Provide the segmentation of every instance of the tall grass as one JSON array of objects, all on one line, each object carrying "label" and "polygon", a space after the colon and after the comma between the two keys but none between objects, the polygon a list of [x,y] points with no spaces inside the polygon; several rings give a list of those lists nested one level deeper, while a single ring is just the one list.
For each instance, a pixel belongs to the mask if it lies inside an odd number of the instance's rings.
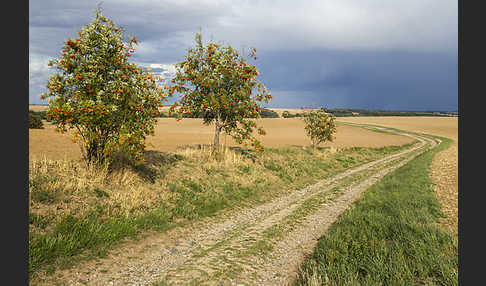
[{"label": "tall grass", "polygon": [[448,147],[452,140],[441,138],[442,144],[438,147],[423,154],[393,172],[367,190],[359,201],[341,215],[324,236],[320,238],[314,252],[302,266],[299,276],[294,285],[317,285],[315,281],[325,281],[321,285],[458,285],[458,269],[457,240],[453,234],[441,230],[437,221],[442,215],[440,205],[434,194],[428,174],[430,164],[435,153]]}]

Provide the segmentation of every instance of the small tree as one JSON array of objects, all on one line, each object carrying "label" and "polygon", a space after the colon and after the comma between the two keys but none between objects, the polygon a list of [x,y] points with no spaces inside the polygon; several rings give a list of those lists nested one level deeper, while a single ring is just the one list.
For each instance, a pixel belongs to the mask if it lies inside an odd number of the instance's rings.
[{"label": "small tree", "polygon": [[42,117],[34,112],[33,111],[29,111],[29,129],[41,129],[45,128],[43,126]]},{"label": "small tree", "polygon": [[313,149],[315,149],[319,143],[327,141],[333,141],[334,138],[333,135],[336,131],[336,127],[334,121],[336,117],[332,114],[326,113],[324,108],[319,108],[321,109],[306,111],[308,112],[303,113],[302,118],[305,124],[305,128],[307,135],[311,138],[312,144]]},{"label": "small tree", "polygon": [[[197,33],[195,37],[196,47],[188,50],[185,60],[176,64],[176,76],[172,81],[175,85],[166,88],[171,96],[176,90],[183,96],[171,106],[170,112],[178,112],[178,120],[185,115],[192,117],[196,114],[203,118],[205,124],[215,123],[215,133],[213,143],[213,151],[219,151],[219,138],[221,130],[231,136],[240,144],[250,142],[257,152],[263,151],[263,145],[252,135],[255,127],[260,135],[264,135],[265,131],[261,127],[257,127],[255,120],[250,119],[250,117],[259,118],[261,107],[258,102],[263,101],[267,103],[272,97],[263,84],[255,79],[258,74],[257,68],[246,61],[237,51],[228,45],[223,47],[211,41],[204,47],[201,34]],[[250,49],[249,56],[256,60],[255,49]]]},{"label": "small tree", "polygon": [[267,108],[263,108],[259,113],[261,118],[279,118],[279,116],[277,112],[269,109]]},{"label": "small tree", "polygon": [[294,115],[292,115],[289,111],[285,110],[284,112],[283,110],[282,117],[285,118],[292,118],[296,116]]},{"label": "small tree", "polygon": [[49,66],[55,65],[61,71],[50,76],[47,86],[49,93],[40,94],[42,99],[50,97],[47,115],[57,127],[56,130],[62,133],[74,128],[73,143],[82,140],[81,147],[86,162],[100,164],[110,162],[116,152],[122,152],[137,163],[142,162],[146,136],[153,133],[159,108],[167,95],[156,85],[157,78],[147,71],[128,61],[134,50],[134,46],[137,42],[136,38],[129,36],[129,42],[124,42],[123,29],[115,26],[113,22],[102,15],[99,9],[95,9],[96,16],[92,23],[83,27],[78,33],[79,37],[67,39],[62,47],[60,59],[49,61]]}]

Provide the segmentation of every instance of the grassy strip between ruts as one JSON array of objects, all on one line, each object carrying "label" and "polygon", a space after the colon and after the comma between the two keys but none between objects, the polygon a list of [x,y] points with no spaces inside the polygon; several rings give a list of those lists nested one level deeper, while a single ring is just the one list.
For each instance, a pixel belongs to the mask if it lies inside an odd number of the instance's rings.
[{"label": "grassy strip between ruts", "polygon": [[[92,191],[97,200],[93,207],[83,215],[70,214],[65,216],[46,233],[32,233],[29,242],[29,271],[31,275],[42,268],[49,273],[58,267],[62,268],[69,267],[80,259],[102,256],[117,242],[127,237],[135,237],[147,230],[164,231],[184,223],[212,215],[221,210],[263,202],[296,188],[300,188],[324,178],[411,146],[409,145],[378,148],[349,148],[333,153],[327,152],[325,148],[317,151],[322,157],[312,151],[296,147],[288,148],[269,149],[266,159],[260,164],[249,164],[245,161],[238,162],[233,166],[212,166],[204,167],[197,157],[182,156],[173,168],[178,170],[178,174],[191,174],[183,177],[173,173],[172,181],[164,180],[168,177],[154,178],[152,183],[147,183],[148,187],[156,189],[166,189],[177,196],[167,201],[158,201],[156,206],[135,215],[107,215],[107,207],[103,201],[108,199],[99,189]],[[44,222],[40,216],[31,215],[32,223]],[[245,186],[240,184],[240,177],[255,183]],[[38,184],[37,189],[43,190],[41,183],[36,181],[34,176],[32,180]],[[198,169],[203,175],[199,177],[195,175]],[[57,176],[54,171],[51,176]]]},{"label": "grassy strip between ruts", "polygon": [[453,141],[438,136],[443,142],[437,147],[424,153],[388,175],[364,192],[360,200],[342,214],[339,218],[320,239],[314,251],[303,264],[294,285],[458,285],[458,256],[457,239],[450,233],[442,231],[439,227],[438,220],[442,215],[440,205],[432,189],[432,183],[428,175],[430,164],[436,152],[446,149]]}]

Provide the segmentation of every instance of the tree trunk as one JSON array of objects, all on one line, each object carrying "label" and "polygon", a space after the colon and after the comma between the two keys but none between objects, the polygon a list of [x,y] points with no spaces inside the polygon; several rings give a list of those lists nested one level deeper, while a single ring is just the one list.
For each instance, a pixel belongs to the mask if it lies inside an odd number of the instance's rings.
[{"label": "tree trunk", "polygon": [[218,111],[215,121],[215,134],[213,144],[213,153],[219,152],[219,137],[223,124],[220,124],[221,118],[221,116],[219,112]]},{"label": "tree trunk", "polygon": [[105,144],[100,142],[97,140],[93,140],[88,147],[85,147],[85,161],[86,159],[88,165],[94,165],[101,166],[105,161],[104,152],[104,148]]},{"label": "tree trunk", "polygon": [[218,152],[219,150],[219,137],[221,130],[222,126],[220,125],[218,121],[216,121],[215,128],[215,133],[213,145],[213,152]]}]

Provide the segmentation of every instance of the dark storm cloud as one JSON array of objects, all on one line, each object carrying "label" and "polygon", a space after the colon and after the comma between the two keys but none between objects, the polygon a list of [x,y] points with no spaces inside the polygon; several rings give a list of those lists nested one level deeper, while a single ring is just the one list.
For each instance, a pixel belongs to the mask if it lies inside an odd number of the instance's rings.
[{"label": "dark storm cloud", "polygon": [[[260,69],[261,78],[274,96],[270,106],[300,107],[304,105],[319,104],[328,106],[361,108],[426,109],[457,108],[457,1],[447,0],[413,0],[386,2],[379,0],[306,1],[304,5],[295,5],[295,1],[205,0],[201,1],[175,0],[158,1],[142,0],[134,1],[111,0],[102,1],[102,13],[140,41],[131,60],[146,67],[152,66],[154,73],[170,78],[174,72],[172,64],[182,60],[188,48],[194,44],[194,33],[202,29],[204,42],[210,39],[230,45],[240,50],[244,47],[257,47],[259,59],[254,64]],[[76,36],[76,31],[93,20],[95,9],[100,1],[73,1],[46,0],[29,2],[29,102],[40,103],[38,94],[44,91],[48,75],[54,71],[47,68],[47,60],[58,57],[61,45],[66,38]]]},{"label": "dark storm cloud", "polygon": [[[458,90],[457,73],[457,56],[445,53],[415,52],[404,52],[394,51],[388,52],[316,51],[305,53],[279,51],[264,54],[266,61],[260,68],[263,80],[271,90],[276,87],[275,97],[278,98],[279,93],[285,98],[295,97],[307,103],[330,107],[341,107],[375,109],[428,110],[457,110],[457,94]],[[274,103],[282,107],[292,107],[286,105],[287,100],[275,100]]]}]

